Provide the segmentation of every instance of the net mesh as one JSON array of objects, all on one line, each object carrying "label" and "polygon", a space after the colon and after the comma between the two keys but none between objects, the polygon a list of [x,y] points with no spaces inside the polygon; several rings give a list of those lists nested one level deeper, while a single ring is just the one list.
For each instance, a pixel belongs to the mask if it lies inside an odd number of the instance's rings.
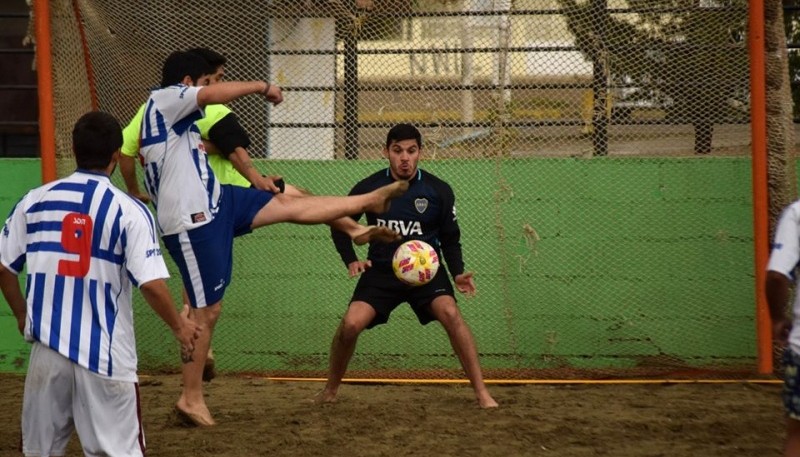
[{"label": "net mesh", "polygon": [[[55,0],[51,4],[58,175],[71,173],[70,132],[75,119],[93,107],[113,113],[126,124],[160,79],[161,61],[174,50],[205,46],[227,56],[226,79],[266,79],[283,87],[285,103],[273,108],[254,96],[230,103],[252,138],[251,152],[261,170],[321,194],[344,194],[360,179],[385,166],[381,153],[387,129],[397,122],[412,122],[424,133],[423,167],[447,180],[455,188],[467,268],[475,272],[479,293],[473,300],[459,297],[460,309],[474,332],[486,376],[497,378],[647,376],[701,372],[730,377],[754,372],[756,355],[750,184],[748,60],[745,42],[746,0],[435,0],[420,2],[393,0],[321,0],[134,2],[114,0]],[[317,376],[325,373],[330,340],[354,288],[324,228],[283,225],[258,230],[236,242],[233,280],[213,342],[221,371]],[[348,376],[404,378],[464,376],[443,330],[418,325],[412,312],[401,306],[388,324],[362,334]],[[175,346],[165,342],[163,326],[138,298],[137,329],[142,370],[175,369]],[[176,270],[171,266],[173,291],[180,296]]]}]

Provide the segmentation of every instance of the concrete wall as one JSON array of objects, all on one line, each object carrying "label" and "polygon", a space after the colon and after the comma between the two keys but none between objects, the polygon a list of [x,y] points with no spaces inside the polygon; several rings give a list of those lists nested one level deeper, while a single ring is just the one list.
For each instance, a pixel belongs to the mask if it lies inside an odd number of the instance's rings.
[{"label": "concrete wall", "polygon": [[[755,334],[750,163],[748,158],[616,159],[557,159],[430,161],[424,167],[448,180],[455,189],[468,269],[476,272],[479,296],[459,303],[475,334],[486,370],[517,374],[526,370],[648,370],[648,364],[670,361],[681,366],[755,368]],[[236,241],[234,280],[228,292],[214,342],[218,365],[223,371],[324,374],[330,340],[354,286],[330,242],[327,227],[283,224],[258,231]],[[417,373],[458,367],[443,331],[437,324],[421,327],[405,305],[392,315],[391,323],[363,334],[350,373],[392,370]],[[317,192],[341,194],[360,178],[386,165],[381,161],[272,161],[269,172],[289,177]],[[177,369],[176,348],[167,329],[137,295],[136,320],[141,370]],[[0,167],[0,179],[9,184],[0,189],[0,202],[5,210],[28,188],[38,183],[37,163],[5,160]],[[26,352],[5,304],[0,304],[0,371],[23,371]],[[321,175],[341,177],[330,189],[313,188]],[[498,178],[515,193],[498,199]],[[179,297],[178,280],[170,280],[174,296]]]}]

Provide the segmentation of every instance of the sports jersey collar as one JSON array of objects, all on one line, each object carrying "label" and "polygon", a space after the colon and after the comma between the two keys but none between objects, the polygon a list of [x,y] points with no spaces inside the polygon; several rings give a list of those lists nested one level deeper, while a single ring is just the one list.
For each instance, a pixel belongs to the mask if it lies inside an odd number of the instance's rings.
[{"label": "sports jersey collar", "polygon": [[185,84],[181,83],[177,83],[167,86],[153,86],[150,90],[151,93],[166,89],[172,88],[176,88],[199,87],[205,87],[203,86],[189,86]]},{"label": "sports jersey collar", "polygon": [[[420,168],[418,168],[417,171],[417,176],[416,180],[419,181],[421,181],[422,177]],[[386,171],[386,175],[390,177],[391,177],[391,173],[390,168],[387,168]]]},{"label": "sports jersey collar", "polygon": [[76,168],[76,173],[87,174],[95,176],[110,181],[110,180],[109,176],[104,173],[90,170],[82,169],[78,168],[77,170]]}]

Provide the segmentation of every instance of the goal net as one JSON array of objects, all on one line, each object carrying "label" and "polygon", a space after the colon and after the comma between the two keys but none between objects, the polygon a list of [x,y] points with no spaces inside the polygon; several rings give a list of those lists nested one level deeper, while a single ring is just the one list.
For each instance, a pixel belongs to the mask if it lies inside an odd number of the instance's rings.
[{"label": "goal net", "polygon": [[[94,108],[109,111],[126,124],[160,79],[161,62],[172,51],[205,46],[227,56],[227,80],[265,79],[282,86],[285,102],[274,108],[255,96],[229,104],[251,136],[251,152],[260,170],[320,194],[346,194],[357,181],[387,165],[382,153],[387,129],[399,122],[415,123],[424,135],[422,167],[448,181],[455,191],[467,270],[474,272],[478,293],[474,298],[457,297],[460,309],[475,336],[485,376],[496,379],[673,376],[743,376],[755,373],[756,349],[752,208],[750,176],[749,75],[746,44],[747,1],[743,0],[318,0],[135,2],[116,0],[50,1],[58,170],[59,176],[73,171],[69,132],[79,115]],[[220,370],[304,376],[324,376],[330,342],[355,286],[332,244],[327,227],[280,224],[236,240],[233,278],[213,342]],[[444,331],[437,325],[420,326],[408,306],[400,306],[388,323],[362,334],[347,377],[429,378],[464,377]],[[176,369],[176,351],[154,314],[143,304],[136,311],[141,370]],[[171,264],[173,297],[180,298],[178,274]]]}]

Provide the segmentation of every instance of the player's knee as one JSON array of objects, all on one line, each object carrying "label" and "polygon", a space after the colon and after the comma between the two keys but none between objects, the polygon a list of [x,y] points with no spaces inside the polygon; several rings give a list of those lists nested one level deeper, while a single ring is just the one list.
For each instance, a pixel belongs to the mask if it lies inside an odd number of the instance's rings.
[{"label": "player's knee", "polygon": [[348,339],[357,338],[360,333],[362,332],[365,327],[365,325],[355,319],[345,316],[342,320],[340,326],[340,335],[344,338]]},{"label": "player's knee", "polygon": [[220,316],[221,312],[221,306],[218,302],[217,304],[208,306],[195,310],[195,315],[197,316],[197,320],[206,325],[212,326],[216,323]]},{"label": "player's knee", "polygon": [[447,327],[451,327],[463,324],[463,319],[457,306],[454,303],[439,307],[436,313],[436,317],[443,325]]},{"label": "player's knee", "polygon": [[284,193],[289,196],[299,197],[303,197],[313,195],[310,191],[290,184],[286,184],[285,192]]}]

